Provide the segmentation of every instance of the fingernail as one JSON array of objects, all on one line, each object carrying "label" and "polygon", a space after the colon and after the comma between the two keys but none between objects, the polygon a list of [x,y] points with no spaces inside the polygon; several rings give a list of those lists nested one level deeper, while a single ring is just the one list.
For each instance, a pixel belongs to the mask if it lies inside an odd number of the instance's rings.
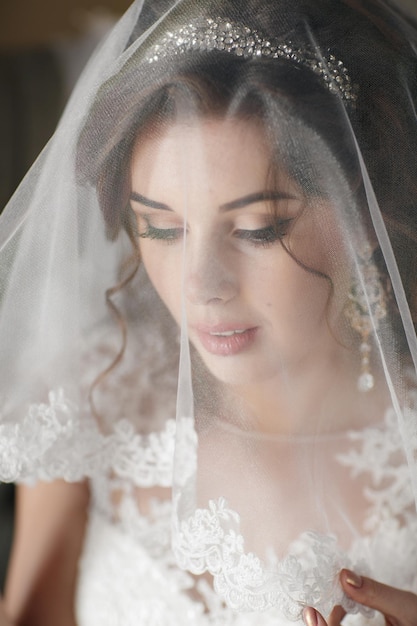
[{"label": "fingernail", "polygon": [[358,589],[362,587],[363,581],[361,577],[355,573],[349,570],[346,570],[345,579],[346,583],[353,587]]},{"label": "fingernail", "polygon": [[307,626],[318,626],[318,621],[317,612],[311,607],[305,607],[303,611],[303,618],[306,625]]}]

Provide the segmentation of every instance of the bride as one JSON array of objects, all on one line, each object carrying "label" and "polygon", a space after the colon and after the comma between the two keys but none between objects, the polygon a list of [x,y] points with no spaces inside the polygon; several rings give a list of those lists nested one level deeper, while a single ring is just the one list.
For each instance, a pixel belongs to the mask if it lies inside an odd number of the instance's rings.
[{"label": "bride", "polygon": [[119,624],[283,625],[293,622],[340,624],[417,623],[417,551],[416,308],[415,121],[415,30],[382,0],[228,1],[135,2],[90,63],[53,138],[2,216],[0,247],[1,285],[1,478],[19,482],[15,540],[6,591],[4,624],[104,626]]}]

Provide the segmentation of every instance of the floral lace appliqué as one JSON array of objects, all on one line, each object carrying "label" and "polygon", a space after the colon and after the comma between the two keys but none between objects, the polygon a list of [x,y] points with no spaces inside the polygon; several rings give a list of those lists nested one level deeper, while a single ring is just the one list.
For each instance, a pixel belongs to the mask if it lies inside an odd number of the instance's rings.
[{"label": "floral lace appliqu\u00e9", "polygon": [[304,606],[314,606],[324,614],[328,614],[335,605],[339,604],[352,614],[360,611],[370,615],[370,611],[358,606],[344,595],[338,583],[338,574],[343,567],[353,567],[362,574],[366,573],[364,563],[353,563],[348,555],[337,549],[335,538],[312,532],[303,533],[290,548],[288,556],[280,560],[271,555],[269,563],[264,563],[254,554],[245,552],[239,516],[235,511],[229,508],[225,499],[221,498],[217,501],[210,501],[207,508],[198,509],[186,521],[174,522],[173,547],[179,566],[197,575],[207,571],[213,576],[215,589],[232,609],[239,611],[264,611],[278,606],[287,620],[299,620]]},{"label": "floral lace appliqu\u00e9", "polygon": [[[399,430],[397,416],[392,408],[386,412],[385,428],[371,427],[358,431],[351,431],[350,436],[353,446],[348,452],[337,456],[339,462],[350,469],[353,478],[365,473],[371,477],[371,485],[366,488],[365,495],[370,503],[370,507],[365,526],[367,531],[373,531],[381,520],[404,517],[414,504],[414,499],[410,483],[410,472],[404,457],[402,437]],[[417,413],[413,418],[417,421]]]},{"label": "floral lace appliqu\u00e9", "polygon": [[11,424],[5,423],[0,425],[0,478],[4,481],[52,480],[58,478],[63,478],[68,481],[79,481],[86,477],[104,475],[110,471],[122,478],[127,478],[139,487],[148,487],[154,485],[171,486],[172,479],[176,424],[174,419],[166,420],[164,428],[159,432],[143,435],[137,432],[132,424],[126,419],[121,419],[115,422],[110,433],[106,434],[102,433],[92,418],[85,417],[81,419],[79,410],[65,395],[63,390],[49,392],[48,403],[31,404],[22,424]]},{"label": "floral lace appliqu\u00e9", "polygon": [[59,441],[67,443],[73,440],[78,430],[79,422],[76,408],[66,399],[63,390],[51,391],[48,395],[48,403],[31,404],[22,424],[6,423],[0,424],[0,478],[4,481],[14,481],[32,476],[36,467],[36,474],[41,478],[52,478],[60,472],[62,465],[59,460],[61,450],[51,459],[50,451],[57,445],[60,449]]}]

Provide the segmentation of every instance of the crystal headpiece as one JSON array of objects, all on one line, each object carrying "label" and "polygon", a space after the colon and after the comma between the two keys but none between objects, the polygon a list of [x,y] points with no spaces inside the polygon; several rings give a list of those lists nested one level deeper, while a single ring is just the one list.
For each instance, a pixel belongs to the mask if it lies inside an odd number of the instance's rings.
[{"label": "crystal headpiece", "polygon": [[151,64],[163,58],[168,58],[192,51],[198,52],[215,50],[229,52],[239,57],[248,58],[264,57],[274,59],[286,59],[310,70],[320,77],[323,83],[331,93],[339,94],[347,102],[354,104],[357,98],[357,87],[353,84],[344,64],[333,55],[322,56],[312,47],[301,47],[293,45],[290,41],[283,43],[271,38],[264,37],[259,31],[223,18],[202,18],[181,27],[177,30],[167,32],[160,42],[152,47],[146,55],[146,60]]}]

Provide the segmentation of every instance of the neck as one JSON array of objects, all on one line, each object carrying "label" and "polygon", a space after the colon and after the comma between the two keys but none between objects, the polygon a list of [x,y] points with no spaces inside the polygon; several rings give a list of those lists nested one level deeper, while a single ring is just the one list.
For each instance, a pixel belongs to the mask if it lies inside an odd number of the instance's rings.
[{"label": "neck", "polygon": [[285,435],[306,435],[335,433],[362,427],[380,418],[388,404],[386,394],[381,393],[381,385],[377,385],[371,392],[364,394],[357,390],[357,379],[359,372],[359,363],[352,362],[352,354],[344,348],[340,348],[318,360],[315,354],[313,359],[291,367],[285,373],[281,372],[271,379],[242,388],[236,388],[237,393],[247,405],[253,417],[257,428],[263,433]]}]

